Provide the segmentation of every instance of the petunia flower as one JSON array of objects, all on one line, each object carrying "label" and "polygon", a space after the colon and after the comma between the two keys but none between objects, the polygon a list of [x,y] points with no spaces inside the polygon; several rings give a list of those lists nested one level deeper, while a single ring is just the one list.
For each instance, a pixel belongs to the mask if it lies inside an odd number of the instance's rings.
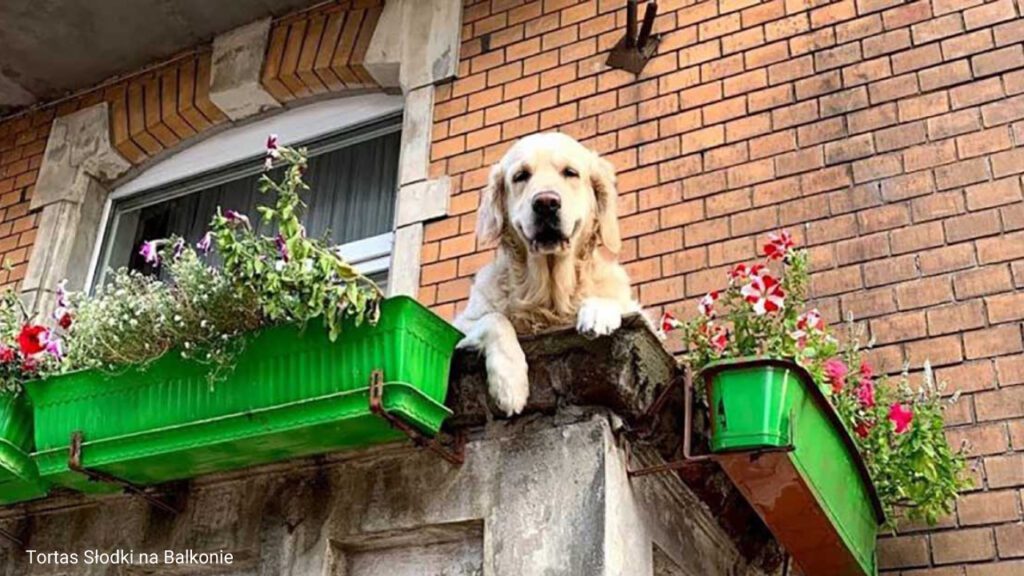
[{"label": "petunia flower", "polygon": [[873,381],[869,378],[862,378],[855,392],[858,401],[862,407],[866,409],[873,408],[875,405],[875,390]]},{"label": "petunia flower", "polygon": [[861,438],[867,438],[873,426],[870,422],[866,421],[858,421],[855,426],[854,432]]},{"label": "petunia flower", "polygon": [[224,217],[232,224],[241,224],[248,228],[250,226],[250,222],[249,218],[245,215],[236,211],[232,210],[226,210],[224,213]]},{"label": "petunia flower", "polygon": [[718,354],[722,354],[728,346],[728,331],[723,326],[715,325],[710,329],[709,340],[712,347]]},{"label": "petunia flower", "polygon": [[24,324],[17,338],[21,352],[26,356],[31,356],[44,351],[49,340],[49,331],[44,326],[28,324]]},{"label": "petunia flower", "polygon": [[61,361],[64,357],[62,345],[60,339],[49,335],[45,348],[45,351],[55,358],[57,361]]},{"label": "petunia flower", "polygon": [[702,297],[698,304],[698,310],[701,315],[710,318],[714,317],[715,313],[713,308],[720,295],[718,291],[712,291]]},{"label": "petunia flower", "polygon": [[780,260],[784,259],[795,245],[795,243],[787,230],[780,233],[768,233],[768,242],[763,246],[763,251],[768,260]]},{"label": "petunia flower", "polygon": [[869,379],[873,377],[873,369],[867,361],[863,360],[861,363],[859,370],[862,377]]},{"label": "petunia flower", "polygon": [[285,262],[289,262],[289,252],[287,244],[285,239],[282,234],[278,233],[275,239],[275,243],[278,251],[281,256],[281,259]]},{"label": "petunia flower", "polygon": [[683,327],[683,323],[678,320],[671,312],[665,311],[661,317],[660,326],[662,331],[666,333]]},{"label": "petunia flower", "polygon": [[789,334],[796,341],[798,348],[804,348],[806,345],[807,337],[813,332],[823,330],[824,323],[818,310],[812,309],[798,316],[794,331]]},{"label": "petunia flower", "polygon": [[73,323],[73,315],[70,311],[66,311],[57,318],[57,324],[64,330],[68,330]]},{"label": "petunia flower", "polygon": [[185,248],[185,241],[179,237],[175,242],[173,246],[173,259],[178,260],[183,253]]},{"label": "petunia flower", "polygon": [[832,392],[838,394],[843,388],[845,379],[848,373],[848,368],[844,362],[837,358],[833,358],[826,361],[823,366],[825,374],[832,388]]},{"label": "petunia flower", "polygon": [[889,420],[893,422],[895,426],[895,433],[900,434],[906,432],[909,428],[913,419],[913,414],[912,409],[905,406],[897,402],[892,404],[890,407],[888,416]]},{"label": "petunia flower", "polygon": [[17,353],[15,349],[9,346],[0,344],[0,363],[7,364],[11,363],[17,359]]},{"label": "petunia flower", "polygon": [[280,153],[278,139],[278,134],[269,134],[266,143],[266,151],[267,155],[271,157],[276,158],[280,157]]},{"label": "petunia flower", "polygon": [[197,242],[196,247],[199,250],[204,254],[206,254],[210,251],[212,243],[212,232],[207,231],[201,239]]},{"label": "petunia flower", "polygon": [[753,305],[754,312],[758,315],[763,315],[770,312],[776,312],[784,306],[785,294],[780,283],[773,277],[765,272],[761,274],[750,276],[750,282],[741,288],[741,293],[747,302]]},{"label": "petunia flower", "polygon": [[739,263],[729,273],[730,283],[745,280],[751,276],[757,276],[761,274],[765,268],[763,264],[748,265],[744,263]]},{"label": "petunia flower", "polygon": [[56,305],[52,317],[60,327],[66,330],[71,326],[72,320],[72,313],[70,303],[66,289],[67,280],[65,279],[58,284],[56,292]]},{"label": "petunia flower", "polygon": [[147,264],[154,266],[159,266],[160,264],[159,246],[158,241],[154,240],[143,242],[139,252],[139,253]]}]

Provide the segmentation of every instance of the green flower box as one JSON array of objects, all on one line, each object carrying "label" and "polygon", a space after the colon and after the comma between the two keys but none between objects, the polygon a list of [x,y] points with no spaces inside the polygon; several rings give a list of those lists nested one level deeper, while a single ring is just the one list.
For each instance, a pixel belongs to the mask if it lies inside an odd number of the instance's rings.
[{"label": "green flower box", "polygon": [[35,419],[35,458],[41,478],[53,484],[86,492],[103,492],[120,489],[114,485],[94,482],[68,467],[71,434],[82,433],[81,466],[142,486],[307,455],[386,442],[405,437],[370,409],[369,397],[371,373],[383,371],[382,407],[428,435],[435,435],[450,412],[444,405],[451,354],[462,334],[411,298],[397,297],[383,301],[378,325],[348,326],[333,344],[321,325],[272,327],[250,335],[235,370],[225,379],[210,386],[205,365],[170,353],[143,370],[129,368],[117,374],[85,370],[28,384]]},{"label": "green flower box", "polygon": [[24,394],[14,396],[6,394],[0,396],[0,506],[42,497],[47,494],[46,483],[40,479],[36,465],[30,457],[33,437],[32,420],[32,413]]},{"label": "green flower box", "polygon": [[876,541],[878,528],[884,521],[883,511],[868,472],[853,440],[826,397],[804,369],[791,361],[759,358],[743,358],[712,363],[702,371],[711,413],[711,448],[720,464],[805,574],[873,576],[877,574]]}]

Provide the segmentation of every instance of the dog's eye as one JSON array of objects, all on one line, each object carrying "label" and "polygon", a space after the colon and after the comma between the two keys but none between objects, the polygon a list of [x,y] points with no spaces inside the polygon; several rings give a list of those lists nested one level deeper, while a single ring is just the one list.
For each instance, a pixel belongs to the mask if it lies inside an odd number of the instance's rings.
[{"label": "dog's eye", "polygon": [[562,172],[563,177],[568,178],[578,178],[579,174],[578,171],[571,167],[565,167]]},{"label": "dog's eye", "polygon": [[531,173],[527,170],[521,170],[513,176],[513,182],[518,183],[527,181],[531,177]]}]

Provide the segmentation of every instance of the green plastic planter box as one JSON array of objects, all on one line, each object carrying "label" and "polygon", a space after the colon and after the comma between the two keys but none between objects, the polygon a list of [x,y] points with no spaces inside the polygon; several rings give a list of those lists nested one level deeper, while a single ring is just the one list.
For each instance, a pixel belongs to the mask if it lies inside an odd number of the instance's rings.
[{"label": "green plastic planter box", "polygon": [[791,361],[759,358],[743,358],[709,364],[702,373],[712,414],[711,449],[725,470],[805,574],[873,576],[878,573],[875,550],[878,527],[885,518],[870,477],[853,440],[826,397],[804,369]]},{"label": "green plastic planter box", "polygon": [[378,325],[347,326],[336,342],[330,342],[322,326],[313,322],[303,331],[293,326],[276,326],[251,335],[233,373],[211,387],[203,365],[170,353],[144,370],[131,369],[115,374],[89,370],[31,383],[28,387],[35,418],[36,460],[41,478],[53,484],[86,492],[117,491],[115,485],[94,482],[68,468],[68,450],[72,433],[82,433],[81,465],[142,486],[290,458],[396,440],[405,437],[369,408],[369,384],[374,369],[383,371],[383,408],[428,435],[435,435],[450,412],[444,405],[451,354],[462,334],[411,298],[399,297],[384,300]]},{"label": "green plastic planter box", "polygon": [[39,477],[36,465],[30,457],[33,437],[32,422],[32,413],[24,394],[16,395],[0,394],[0,506],[42,497],[47,494],[46,484]]}]

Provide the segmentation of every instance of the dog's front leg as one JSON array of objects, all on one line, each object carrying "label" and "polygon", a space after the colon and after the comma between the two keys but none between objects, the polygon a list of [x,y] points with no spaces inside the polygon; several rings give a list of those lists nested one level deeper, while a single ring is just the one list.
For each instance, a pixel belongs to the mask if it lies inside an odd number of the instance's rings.
[{"label": "dog's front leg", "polygon": [[508,416],[519,414],[525,407],[529,394],[528,371],[526,359],[511,322],[503,314],[492,312],[481,317],[468,328],[465,337],[457,347],[481,350],[485,357],[489,393],[499,408]]}]

